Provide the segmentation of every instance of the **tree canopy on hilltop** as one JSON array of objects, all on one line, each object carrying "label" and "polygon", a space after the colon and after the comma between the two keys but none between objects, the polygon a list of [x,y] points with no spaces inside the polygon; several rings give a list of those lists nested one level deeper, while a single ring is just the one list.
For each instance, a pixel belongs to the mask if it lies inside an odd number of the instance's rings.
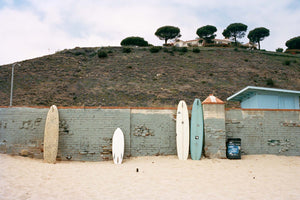
[{"label": "tree canopy on hilltop", "polygon": [[229,25],[223,32],[224,33],[222,33],[225,38],[230,38],[234,39],[235,43],[236,46],[237,44],[237,38],[242,38],[244,37],[248,27],[247,26],[247,25],[240,23],[233,23]]},{"label": "tree canopy on hilltop", "polygon": [[290,49],[300,49],[300,36],[292,38],[285,43],[286,46]]},{"label": "tree canopy on hilltop", "polygon": [[208,25],[198,28],[196,33],[199,37],[204,39],[206,43],[211,43],[212,41],[216,36],[216,34],[214,34],[217,30],[218,29],[214,26],[210,25]]},{"label": "tree canopy on hilltop", "polygon": [[170,39],[176,39],[180,37],[181,37],[180,30],[178,27],[170,26],[164,26],[159,28],[158,28],[156,32],[155,33],[156,36],[160,39],[165,41],[165,44],[167,44],[167,41]]},{"label": "tree canopy on hilltop", "polygon": [[260,48],[260,41],[261,41],[266,37],[270,35],[270,33],[269,29],[262,27],[258,27],[260,28],[255,28],[255,29],[250,31],[248,35],[249,36],[247,36],[250,41],[250,42],[257,43],[258,43],[259,50]]}]

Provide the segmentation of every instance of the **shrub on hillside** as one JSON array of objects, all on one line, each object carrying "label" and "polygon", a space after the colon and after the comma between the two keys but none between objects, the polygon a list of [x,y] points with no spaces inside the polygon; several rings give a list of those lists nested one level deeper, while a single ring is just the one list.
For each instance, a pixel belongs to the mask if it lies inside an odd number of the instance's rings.
[{"label": "shrub on hillside", "polygon": [[98,53],[92,48],[83,48],[77,47],[73,49],[66,50],[62,51],[65,53],[70,54],[77,56],[81,56],[79,55],[85,56],[92,57],[96,55]]},{"label": "shrub on hillside", "polygon": [[277,47],[276,52],[283,52],[283,48],[278,48]]},{"label": "shrub on hillside", "polygon": [[126,38],[121,41],[121,45],[124,46],[141,46],[139,47],[147,46],[149,45],[147,41],[144,40],[144,38],[138,37],[128,37]]},{"label": "shrub on hillside", "polygon": [[106,58],[108,56],[106,52],[102,50],[99,50],[97,53],[99,58]]},{"label": "shrub on hillside", "polygon": [[113,50],[112,49],[108,49],[107,53],[109,54],[113,53]]},{"label": "shrub on hillside", "polygon": [[179,52],[183,53],[188,52],[188,48],[186,47],[179,47],[173,46],[171,50],[174,52]]},{"label": "shrub on hillside", "polygon": [[230,47],[230,45],[226,44],[219,44],[211,43],[207,43],[203,46],[208,47]]},{"label": "shrub on hillside", "polygon": [[161,46],[154,46],[150,47],[149,51],[152,53],[156,53],[160,51],[162,48]]},{"label": "shrub on hillside", "polygon": [[266,81],[266,85],[268,86],[272,86],[270,87],[274,86],[274,80],[273,82],[272,78],[268,78]]},{"label": "shrub on hillside", "polygon": [[193,48],[193,50],[191,50],[195,53],[200,53],[200,49],[198,48]]},{"label": "shrub on hillside", "polygon": [[173,46],[171,50],[173,52],[178,51],[176,50],[180,47]]},{"label": "shrub on hillside", "polygon": [[81,55],[85,55],[85,49],[78,47],[76,47],[72,50],[70,51],[74,54],[73,55],[77,56]]},{"label": "shrub on hillside", "polygon": [[182,47],[177,49],[178,51],[183,53],[188,52],[188,48],[186,47]]},{"label": "shrub on hillside", "polygon": [[163,47],[163,52],[168,53],[169,53],[169,49],[165,47],[164,49]]},{"label": "shrub on hillside", "polygon": [[292,63],[291,62],[290,60],[286,60],[282,62],[284,63],[283,64],[288,66]]},{"label": "shrub on hillside", "polygon": [[130,53],[131,52],[131,48],[127,47],[129,48],[125,47],[127,48],[123,48],[122,51],[124,53]]}]

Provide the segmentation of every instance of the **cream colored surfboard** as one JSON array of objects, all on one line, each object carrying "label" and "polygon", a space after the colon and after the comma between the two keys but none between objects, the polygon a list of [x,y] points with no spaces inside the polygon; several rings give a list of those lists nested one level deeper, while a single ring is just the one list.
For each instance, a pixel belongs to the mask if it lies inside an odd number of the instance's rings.
[{"label": "cream colored surfboard", "polygon": [[49,110],[47,115],[45,127],[44,136],[44,161],[50,163],[55,163],[56,161],[57,154],[58,150],[59,128],[59,119],[58,110],[56,106],[54,105],[52,105]]},{"label": "cream colored surfboard", "polygon": [[189,152],[189,119],[187,106],[185,102],[186,101],[181,100],[178,105],[177,111],[176,124],[176,137],[177,149],[177,153],[179,160],[187,160]]},{"label": "cream colored surfboard", "polygon": [[121,129],[119,128],[117,128],[114,133],[113,135],[112,142],[112,152],[113,160],[115,164],[121,164],[123,160],[124,152],[124,135]]}]

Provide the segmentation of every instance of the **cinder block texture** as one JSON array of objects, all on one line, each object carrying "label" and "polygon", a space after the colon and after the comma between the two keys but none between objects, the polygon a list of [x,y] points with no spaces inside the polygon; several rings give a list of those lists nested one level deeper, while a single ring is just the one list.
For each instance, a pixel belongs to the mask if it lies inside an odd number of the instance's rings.
[{"label": "cinder block texture", "polygon": [[124,134],[125,142],[125,156],[129,156],[130,152],[130,109],[59,109],[60,121],[59,149],[58,156],[63,160],[70,159],[75,160],[92,161],[111,160],[112,142],[112,137],[116,128],[121,128]]},{"label": "cinder block texture", "polygon": [[131,111],[131,156],[152,155],[161,155],[176,154],[176,122],[174,118],[176,114],[176,110],[144,110],[136,109]]},{"label": "cinder block texture", "polygon": [[[121,128],[124,134],[125,140],[125,156],[161,155],[176,154],[175,119],[174,121],[175,110],[152,110],[130,109],[102,109],[59,109],[59,117],[60,121],[59,128],[58,160],[98,161],[105,160],[111,160],[112,142],[112,137],[116,128]],[[43,158],[43,146],[45,122],[49,108],[42,109],[34,108],[0,108],[0,153],[27,156],[38,158]]]},{"label": "cinder block texture", "polygon": [[224,104],[203,104],[204,120],[205,137],[204,144],[204,152],[206,157],[211,158],[226,158],[226,144],[225,113]]},{"label": "cinder block texture", "polygon": [[[138,109],[59,109],[60,126],[59,127],[59,137],[58,160],[98,161],[111,159],[111,145],[113,133],[118,126],[123,130],[125,138],[125,156],[164,155],[176,155],[176,123],[175,119],[176,114],[176,110],[172,109],[168,110]],[[246,154],[259,154],[300,155],[300,111],[235,110],[226,110],[226,127],[225,124],[225,118],[224,105],[216,104],[208,104],[203,106],[204,110],[205,136],[205,156],[212,158],[222,158],[226,156],[226,133],[228,138],[241,138],[242,142],[241,149]],[[13,155],[20,155],[43,159],[43,146],[45,122],[49,108],[21,108],[13,107],[11,108],[0,108],[0,153],[5,153]]]},{"label": "cinder block texture", "polygon": [[0,108],[0,152],[14,155],[18,155],[29,156],[38,158],[42,159],[43,157],[42,151],[43,151],[44,130],[47,113],[49,109],[22,108]]},{"label": "cinder block texture", "polygon": [[228,138],[241,138],[241,145],[242,153],[247,154],[270,154],[300,156],[300,111],[294,110],[288,111],[248,110],[234,110],[226,110],[226,130]]}]

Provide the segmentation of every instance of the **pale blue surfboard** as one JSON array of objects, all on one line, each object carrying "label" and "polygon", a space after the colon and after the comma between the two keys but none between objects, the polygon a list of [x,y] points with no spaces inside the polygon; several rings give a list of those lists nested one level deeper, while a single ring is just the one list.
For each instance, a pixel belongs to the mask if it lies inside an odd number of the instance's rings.
[{"label": "pale blue surfboard", "polygon": [[203,146],[204,125],[203,118],[203,112],[202,105],[200,99],[195,99],[193,105],[192,109],[191,122],[190,150],[192,160],[200,160],[202,152]]}]

